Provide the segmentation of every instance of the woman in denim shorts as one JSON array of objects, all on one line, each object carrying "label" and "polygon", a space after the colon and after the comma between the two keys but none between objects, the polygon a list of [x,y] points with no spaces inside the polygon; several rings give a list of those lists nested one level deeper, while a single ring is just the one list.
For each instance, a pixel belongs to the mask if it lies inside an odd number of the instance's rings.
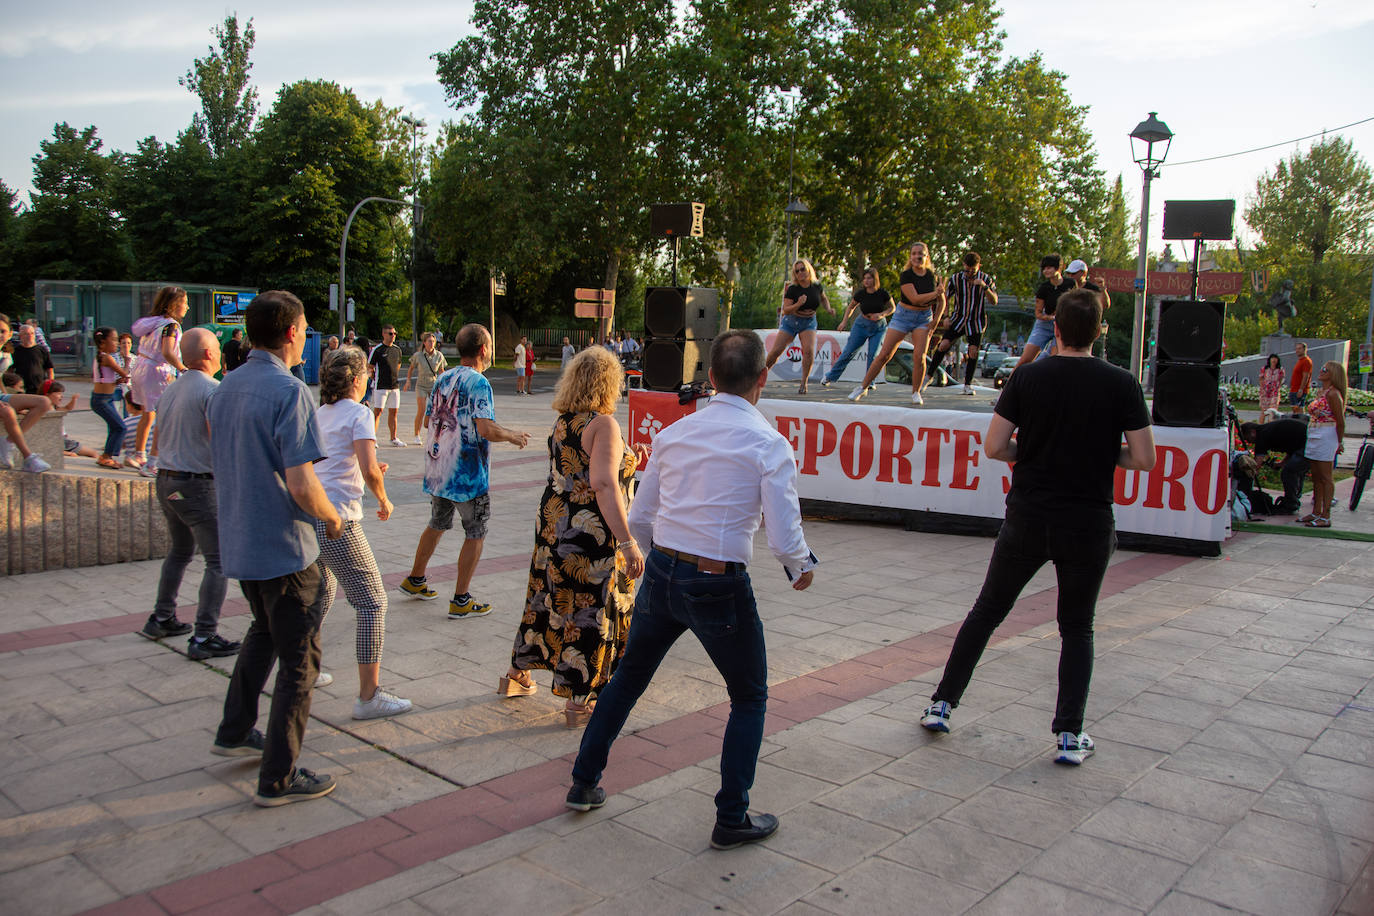
[{"label": "woman in denim shorts", "polygon": [[924,378],[925,356],[931,331],[938,323],[945,308],[945,288],[932,268],[925,242],[916,242],[910,248],[908,265],[900,277],[901,293],[900,302],[889,322],[878,357],[871,361],[862,383],[849,394],[848,400],[857,401],[864,397],[877,377],[895,353],[903,339],[909,335],[913,346],[913,388],[912,401],[918,406],[924,404],[920,389]]},{"label": "woman in denim shorts", "polygon": [[818,282],[816,271],[810,262],[800,258],[793,266],[793,282],[785,287],[779,328],[765,363],[770,370],[795,337],[800,339],[802,352],[802,374],[798,393],[806,394],[815,351],[815,335],[818,325],[816,317],[818,307],[824,307],[831,315],[835,314],[822,286]]}]

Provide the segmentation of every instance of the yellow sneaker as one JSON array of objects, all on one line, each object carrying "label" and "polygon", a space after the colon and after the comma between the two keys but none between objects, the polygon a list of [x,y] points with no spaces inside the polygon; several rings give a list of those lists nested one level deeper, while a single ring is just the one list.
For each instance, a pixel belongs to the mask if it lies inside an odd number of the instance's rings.
[{"label": "yellow sneaker", "polygon": [[469,594],[464,600],[459,601],[456,595],[449,604],[448,619],[462,619],[478,617],[489,614],[492,610],[492,605],[478,602]]},{"label": "yellow sneaker", "polygon": [[439,596],[437,592],[428,586],[427,582],[422,581],[418,584],[413,583],[408,576],[407,578],[403,579],[399,587],[400,591],[408,596],[428,601],[437,599]]}]

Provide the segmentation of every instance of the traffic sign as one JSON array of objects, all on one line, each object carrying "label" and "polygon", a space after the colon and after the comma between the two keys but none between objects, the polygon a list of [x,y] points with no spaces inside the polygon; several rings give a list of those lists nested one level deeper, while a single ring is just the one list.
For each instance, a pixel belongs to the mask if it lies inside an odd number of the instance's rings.
[{"label": "traffic sign", "polygon": [[589,318],[608,319],[613,317],[615,290],[588,288],[578,288],[574,291],[576,299],[574,313],[576,318]]}]

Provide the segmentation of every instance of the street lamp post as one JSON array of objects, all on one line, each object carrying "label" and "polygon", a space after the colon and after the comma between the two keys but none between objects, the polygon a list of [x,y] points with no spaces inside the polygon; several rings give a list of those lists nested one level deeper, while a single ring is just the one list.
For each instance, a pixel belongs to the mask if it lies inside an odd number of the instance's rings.
[{"label": "street lamp post", "polygon": [[412,347],[417,350],[419,346],[416,282],[416,262],[417,240],[421,208],[418,201],[418,130],[425,126],[425,122],[406,114],[401,120],[412,128],[412,207],[410,283],[411,289],[412,333]]},{"label": "street lamp post", "polygon": [[[374,196],[369,196],[358,202],[352,210],[347,218],[341,241],[339,253],[339,334],[342,339],[345,335],[346,311],[344,303],[347,303],[346,288],[346,251],[348,238],[352,223],[360,209],[369,202],[377,201],[405,205],[406,201]],[[424,210],[420,204],[411,202],[417,210]]]},{"label": "street lamp post", "polygon": [[[1165,124],[1157,119],[1157,112],[1150,112],[1148,118],[1137,125],[1130,135],[1134,160],[1143,170],[1143,186],[1140,216],[1140,234],[1131,345],[1131,374],[1138,380],[1142,377],[1145,308],[1150,187],[1153,179],[1159,177],[1158,167],[1165,161],[1173,134]],[[1156,152],[1156,144],[1162,144],[1162,148]]]},{"label": "street lamp post", "polygon": [[789,263],[789,275],[791,265],[795,263],[799,256],[799,244],[800,228],[794,231],[792,227],[792,219],[794,215],[799,216],[810,213],[809,207],[798,198],[792,198],[786,208],[789,244],[791,259]]}]

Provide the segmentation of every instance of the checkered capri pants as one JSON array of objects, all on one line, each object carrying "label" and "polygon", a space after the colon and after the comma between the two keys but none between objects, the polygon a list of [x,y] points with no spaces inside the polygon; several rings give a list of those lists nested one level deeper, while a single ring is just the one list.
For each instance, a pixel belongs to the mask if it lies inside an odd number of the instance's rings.
[{"label": "checkered capri pants", "polygon": [[315,520],[314,524],[325,570],[322,621],[332,605],[336,592],[336,578],[342,585],[344,593],[356,612],[356,655],[358,664],[378,664],[381,658],[388,601],[381,574],[360,523],[346,520],[342,536],[336,540],[328,539],[323,521]]}]

